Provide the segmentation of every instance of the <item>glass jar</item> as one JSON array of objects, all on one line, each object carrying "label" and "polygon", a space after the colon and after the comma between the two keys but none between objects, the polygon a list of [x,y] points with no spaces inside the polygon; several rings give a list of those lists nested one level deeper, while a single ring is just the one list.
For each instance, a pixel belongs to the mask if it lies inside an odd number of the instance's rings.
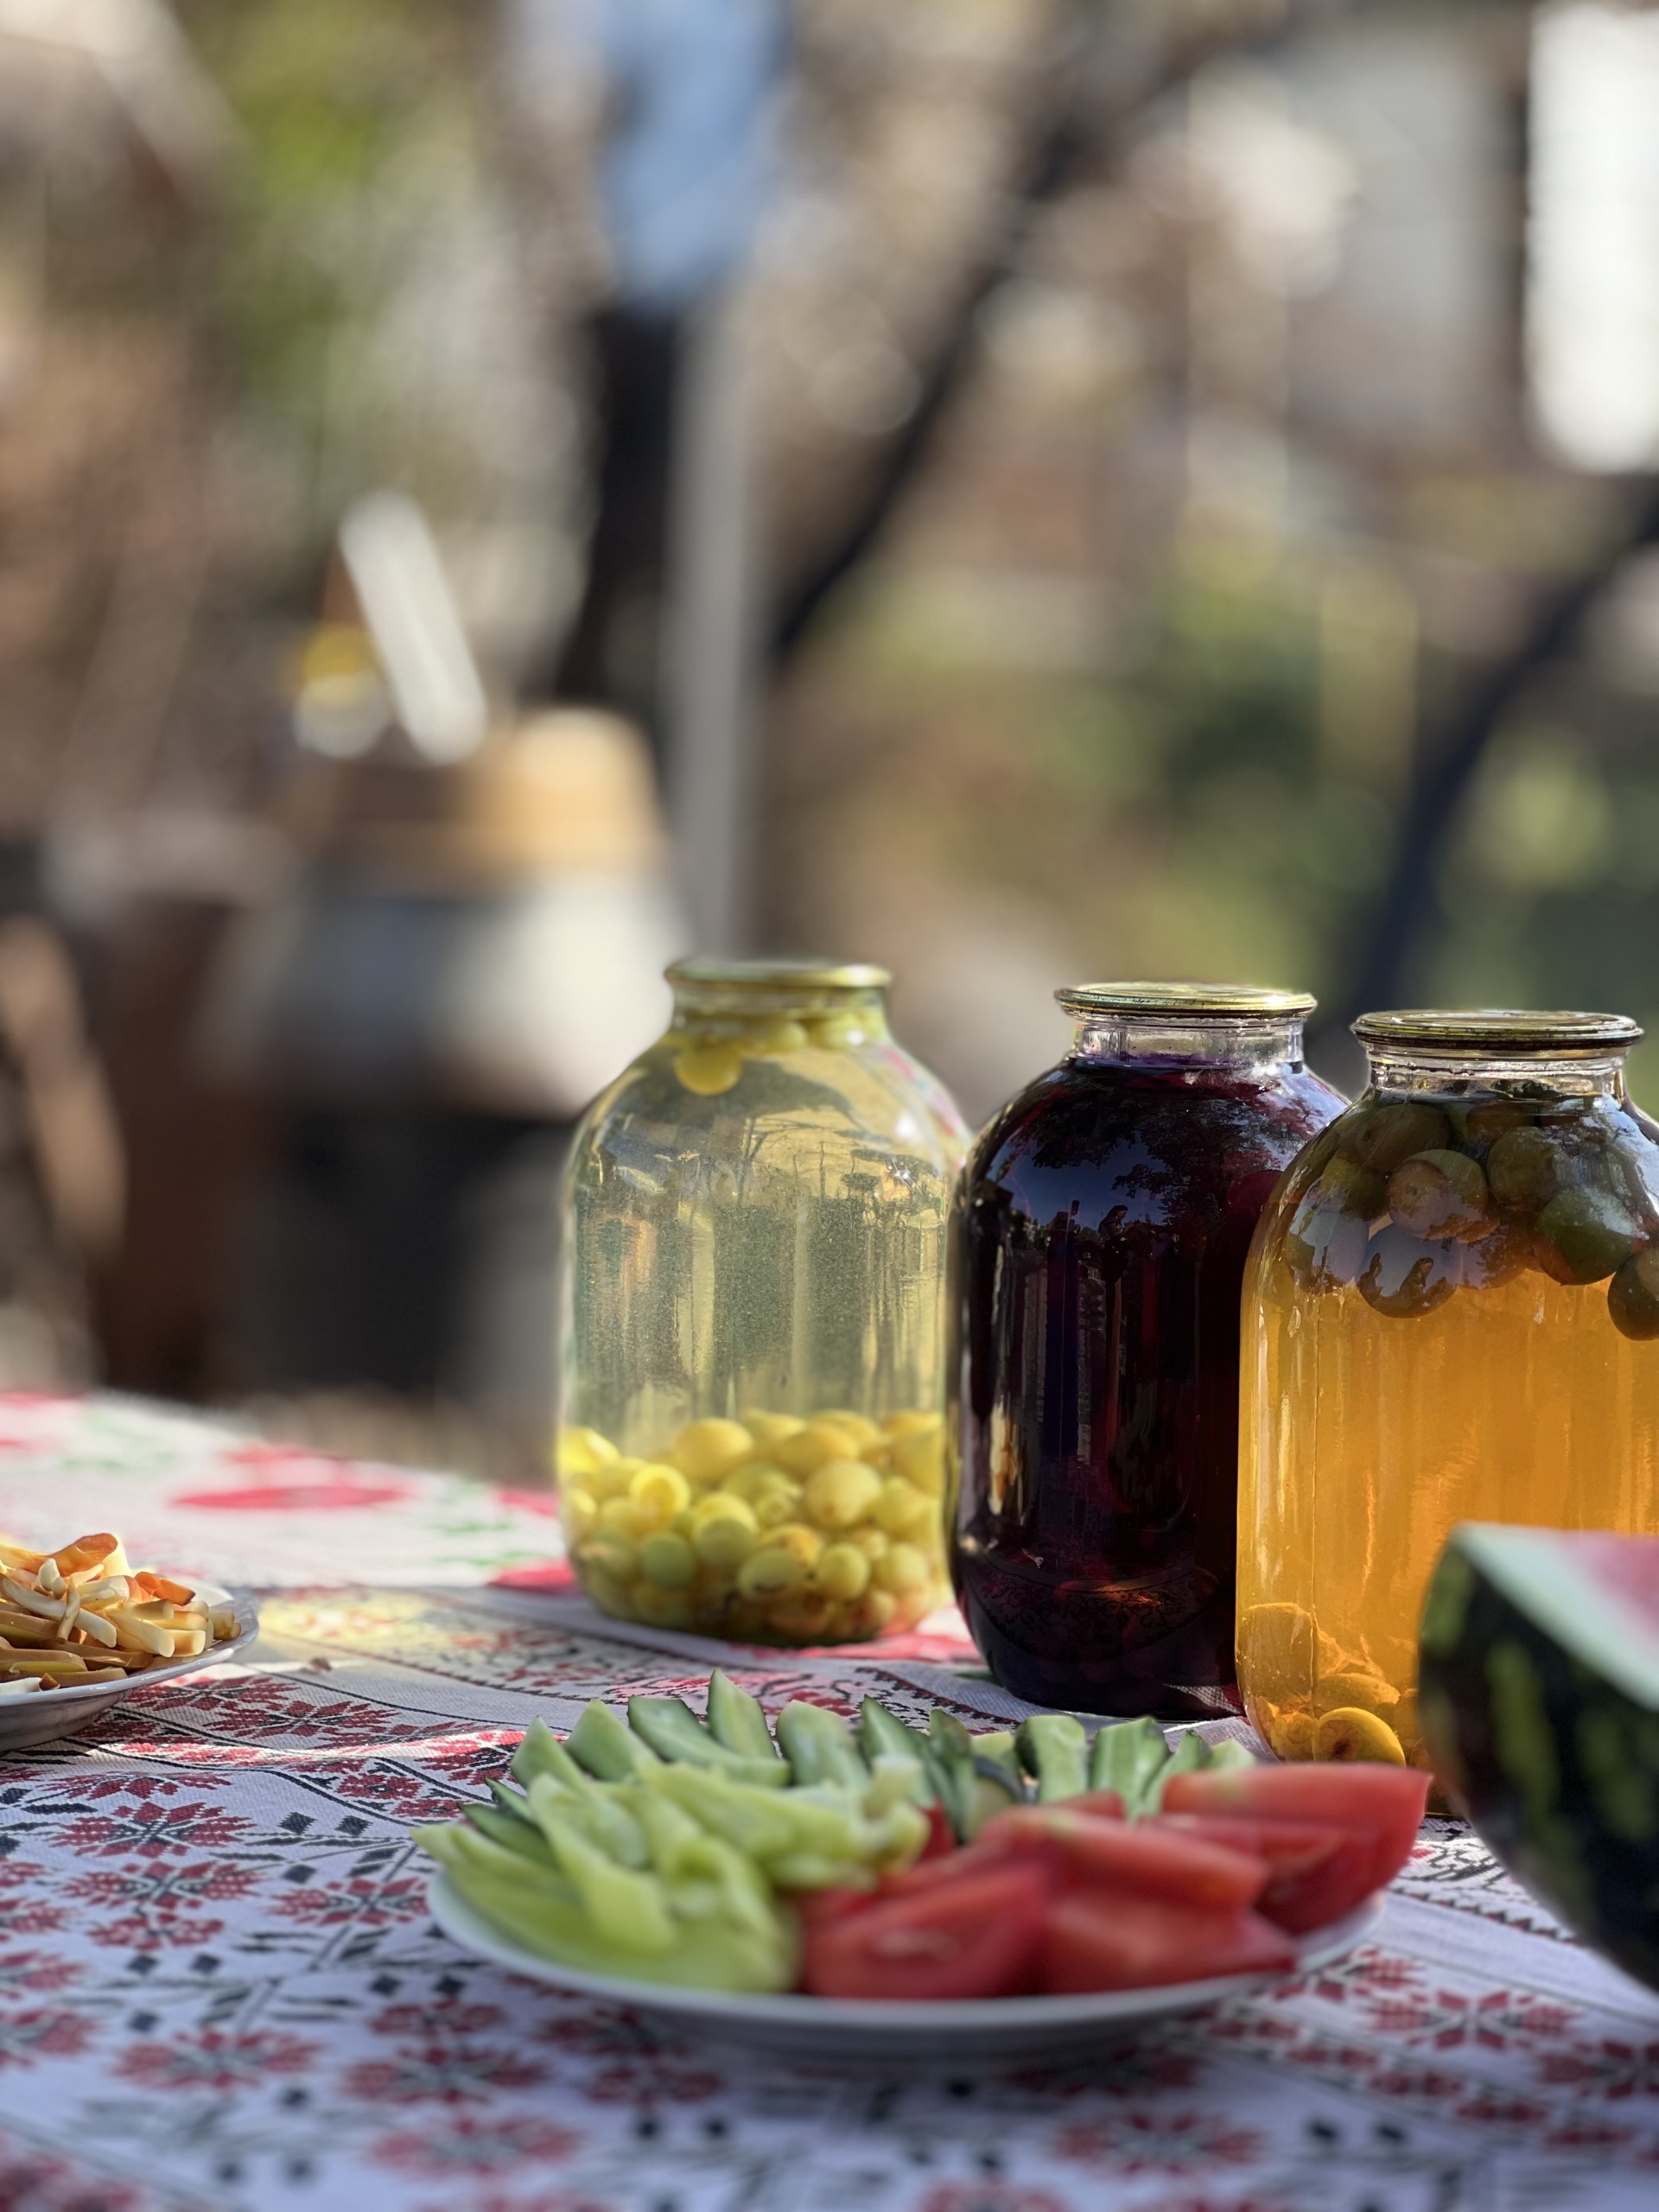
[{"label": "glass jar", "polygon": [[575,1573],[604,1611],[657,1625],[767,1643],[842,1643],[912,1624],[943,1598],[943,1276],[950,1192],[968,1134],[947,1094],[888,1035],[884,970],[804,962],[685,962],[668,969],[675,1005],[669,1031],[594,1104],[577,1134],[567,1172],[566,1321],[560,1467],[563,1524]]},{"label": "glass jar", "polygon": [[1238,1315],[1243,1264],[1258,1217],[1282,1169],[1342,1106],[1341,1097],[1302,1065],[1301,1023],[1315,1002],[1303,995],[1206,984],[1083,985],[1056,995],[1078,1023],[1073,1052],[996,1116],[974,1147],[963,1176],[957,1223],[951,1371],[956,1586],[972,1634],[997,1680],[1032,1701],[1101,1712],[1174,1717],[1230,1710],[1233,1680]]},{"label": "glass jar", "polygon": [[1281,1757],[1372,1757],[1422,1764],[1415,1700],[1416,1646],[1423,1593],[1433,1563],[1452,1525],[1467,1519],[1659,1533],[1659,1128],[1625,1096],[1623,1059],[1641,1030],[1616,1015],[1486,1012],[1370,1014],[1354,1026],[1371,1059],[1371,1086],[1296,1162],[1262,1219],[1248,1279],[1242,1360],[1239,1675],[1252,1721]]}]

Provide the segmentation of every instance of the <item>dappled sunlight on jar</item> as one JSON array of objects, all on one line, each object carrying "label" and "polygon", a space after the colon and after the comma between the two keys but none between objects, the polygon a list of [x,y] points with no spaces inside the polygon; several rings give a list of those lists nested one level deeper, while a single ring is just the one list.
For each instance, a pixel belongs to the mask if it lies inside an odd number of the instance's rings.
[{"label": "dappled sunlight on jar", "polygon": [[671,1031],[598,1101],[576,1138],[569,1173],[565,1420],[557,1458],[565,1536],[582,1586],[605,1612],[664,1628],[789,1646],[864,1639],[912,1625],[944,1598],[943,1285],[947,1207],[967,1134],[947,1094],[890,1039],[881,970],[760,962],[683,963],[670,972],[677,1005]]},{"label": "dappled sunlight on jar", "polygon": [[1621,1016],[1449,1012],[1369,1015],[1355,1027],[1373,1058],[1372,1088],[1304,1152],[1262,1219],[1246,1287],[1241,1379],[1239,1675],[1251,1719],[1281,1757],[1424,1761],[1416,1707],[1416,1647],[1424,1589],[1445,1537],[1462,1520],[1659,1533],[1659,1130],[1624,1095],[1624,1055],[1642,1033]]}]

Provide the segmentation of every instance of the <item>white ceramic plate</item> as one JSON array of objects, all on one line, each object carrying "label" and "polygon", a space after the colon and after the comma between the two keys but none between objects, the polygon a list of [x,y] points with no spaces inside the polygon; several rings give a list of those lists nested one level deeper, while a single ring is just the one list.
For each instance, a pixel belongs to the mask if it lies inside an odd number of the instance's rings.
[{"label": "white ceramic plate", "polygon": [[[759,1996],[669,1987],[578,1971],[524,1952],[467,1903],[441,1870],[429,1888],[429,1906],[441,1930],[461,1948],[534,1980],[624,2005],[669,2033],[783,2057],[894,2063],[927,2069],[990,2062],[1003,2064],[1048,2060],[1124,2038],[1143,2023],[1245,1995],[1284,1978],[1275,1974],[1253,1974],[1124,1992],[951,2002],[860,2002],[793,1994]],[[1384,1899],[1377,1895],[1342,1921],[1300,1940],[1296,1948],[1300,1969],[1324,1964],[1344,1954],[1370,1933],[1381,1916]]]},{"label": "white ceramic plate", "polygon": [[200,1594],[213,1604],[232,1606],[238,1628],[235,1638],[212,1644],[200,1655],[161,1662],[118,1683],[52,1689],[0,1699],[0,1752],[32,1746],[73,1733],[116,1702],[227,1661],[242,1652],[258,1633],[257,1612],[247,1595],[201,1584]]}]

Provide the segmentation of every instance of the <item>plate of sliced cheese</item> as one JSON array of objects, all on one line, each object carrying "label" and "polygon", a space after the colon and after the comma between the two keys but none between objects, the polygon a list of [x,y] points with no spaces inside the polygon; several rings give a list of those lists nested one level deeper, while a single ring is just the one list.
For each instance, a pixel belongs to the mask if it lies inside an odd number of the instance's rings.
[{"label": "plate of sliced cheese", "polygon": [[257,1632],[257,1618],[248,1599],[214,1586],[131,1566],[118,1536],[105,1532],[81,1536],[46,1554],[0,1537],[0,1751],[41,1743],[73,1732],[119,1699],[230,1658],[245,1648]]}]

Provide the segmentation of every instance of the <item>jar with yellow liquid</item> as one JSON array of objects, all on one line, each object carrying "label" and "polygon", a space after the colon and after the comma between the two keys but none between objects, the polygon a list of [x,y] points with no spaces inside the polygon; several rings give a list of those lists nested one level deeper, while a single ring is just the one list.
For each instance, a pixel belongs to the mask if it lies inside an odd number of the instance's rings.
[{"label": "jar with yellow liquid", "polygon": [[598,1607],[614,1617],[748,1642],[796,1645],[864,1639],[912,1625],[944,1598],[943,1292],[947,1211],[968,1133],[947,1093],[890,1037],[884,970],[811,962],[685,962],[668,969],[675,1005],[670,1030],[594,1103],[577,1135],[567,1173],[564,1416],[557,1452],[563,1525],[575,1573]]},{"label": "jar with yellow liquid", "polygon": [[1416,1643],[1425,1586],[1445,1536],[1465,1519],[1659,1534],[1659,1127],[1628,1100],[1623,1063],[1642,1031],[1625,1018],[1595,1014],[1484,1011],[1370,1014],[1354,1026],[1371,1059],[1370,1087],[1294,1161],[1259,1224],[1245,1281],[1240,1419],[1239,1681],[1252,1722],[1284,1758],[1370,1758],[1424,1764],[1415,1697]]}]

